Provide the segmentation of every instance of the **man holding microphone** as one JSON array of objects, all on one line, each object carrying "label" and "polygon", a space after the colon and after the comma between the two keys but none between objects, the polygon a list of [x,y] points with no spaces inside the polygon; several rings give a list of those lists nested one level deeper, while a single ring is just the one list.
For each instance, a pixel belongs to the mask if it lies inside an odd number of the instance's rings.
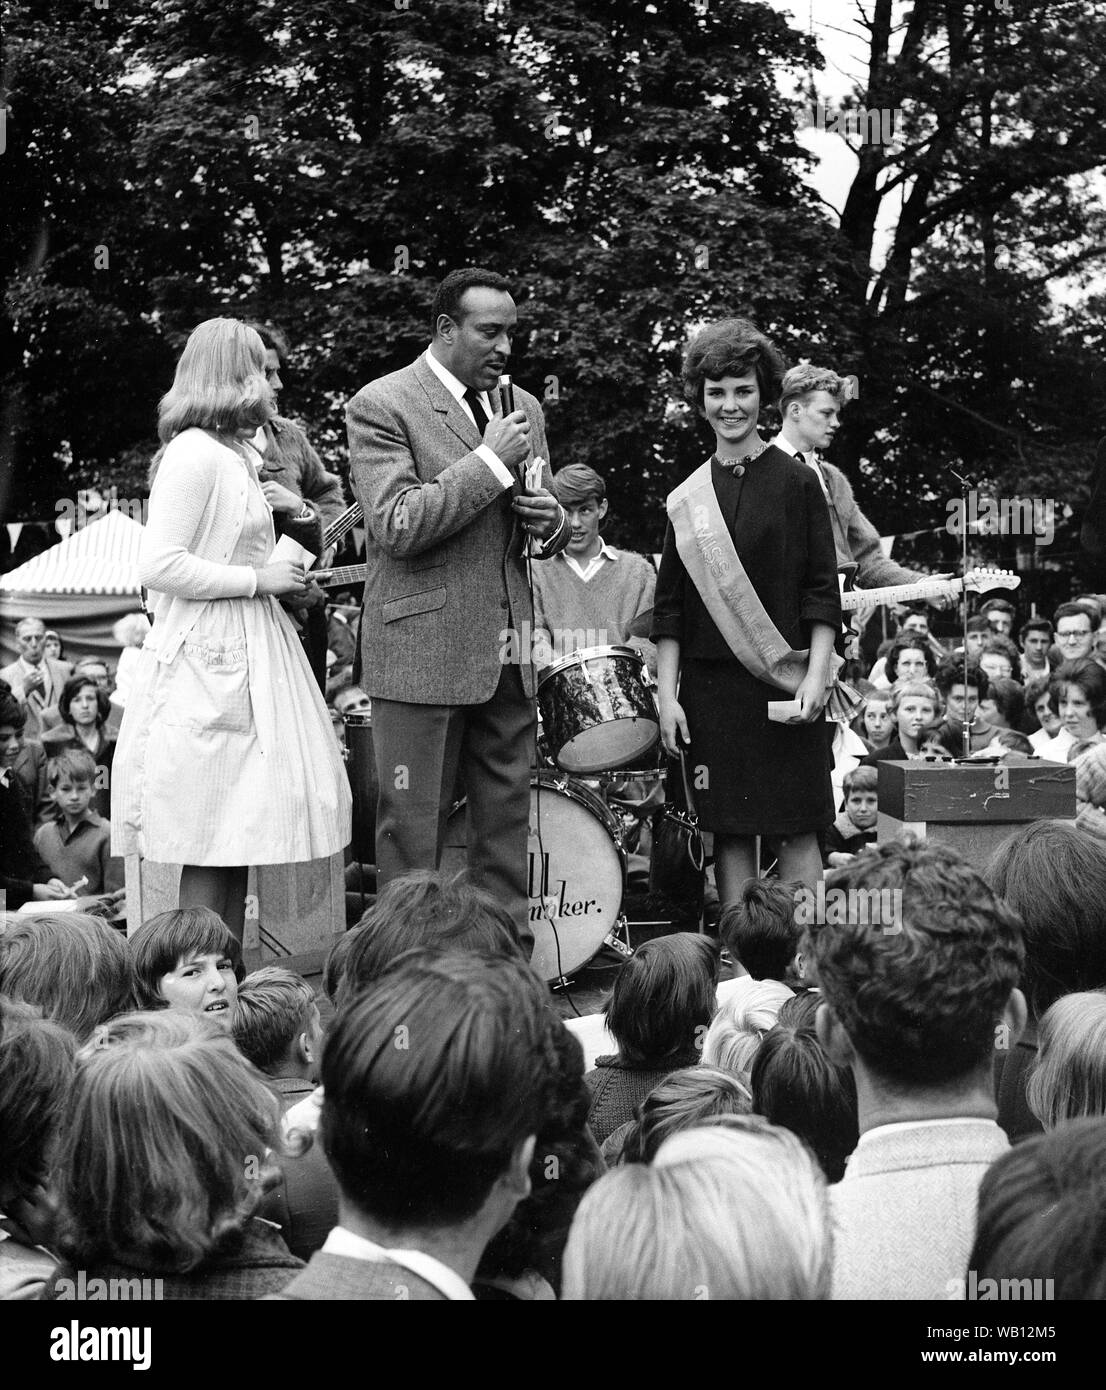
[{"label": "man holding microphone", "polygon": [[526,559],[545,560],[565,548],[569,535],[564,510],[552,495],[543,416],[537,399],[520,389],[501,401],[498,380],[507,368],[518,314],[506,280],[494,272],[470,268],[449,273],[434,295],[431,345],[412,365],[369,383],[347,405],[352,487],[365,512],[367,566],[362,634],[362,687],[372,699],[374,744],[380,790],[377,820],[377,864],[379,885],[412,868],[437,868],[458,770],[468,798],[468,865],[474,880],[504,902],[529,948],[527,862],[534,679],[530,650],[508,636],[532,631],[533,615]]}]

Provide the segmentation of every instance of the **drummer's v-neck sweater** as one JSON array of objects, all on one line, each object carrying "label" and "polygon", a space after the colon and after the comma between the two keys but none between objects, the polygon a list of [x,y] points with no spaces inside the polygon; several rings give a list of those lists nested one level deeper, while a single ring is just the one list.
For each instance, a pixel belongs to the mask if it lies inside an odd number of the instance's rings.
[{"label": "drummer's v-neck sweater", "polygon": [[578,647],[619,645],[627,642],[629,623],[642,612],[652,607],[655,573],[649,561],[634,552],[619,550],[616,559],[605,559],[597,572],[587,581],[582,580],[562,554],[533,567],[535,599],[535,630],[542,629],[550,634],[554,650],[559,653]]}]

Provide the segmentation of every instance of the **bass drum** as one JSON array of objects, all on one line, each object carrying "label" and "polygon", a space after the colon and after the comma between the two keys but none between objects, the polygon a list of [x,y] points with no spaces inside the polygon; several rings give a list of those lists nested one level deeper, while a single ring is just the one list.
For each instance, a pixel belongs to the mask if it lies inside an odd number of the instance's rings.
[{"label": "bass drum", "polygon": [[[618,922],[625,881],[625,860],[617,817],[589,787],[561,775],[543,771],[532,777],[528,857],[529,924],[536,940],[531,965],[543,980],[555,981],[586,964],[597,952]],[[441,868],[453,872],[466,868],[466,801],[461,801],[449,815]]]}]

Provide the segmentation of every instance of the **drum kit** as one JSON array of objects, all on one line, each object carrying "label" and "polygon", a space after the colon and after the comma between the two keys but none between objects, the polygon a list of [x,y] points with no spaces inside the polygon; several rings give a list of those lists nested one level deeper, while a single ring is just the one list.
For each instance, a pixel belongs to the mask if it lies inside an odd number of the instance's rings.
[{"label": "drum kit", "polygon": [[[538,681],[539,765],[532,770],[528,856],[529,918],[536,942],[531,964],[545,981],[563,983],[568,975],[586,965],[605,944],[624,957],[631,954],[622,904],[628,874],[623,820],[610,803],[630,778],[656,788],[663,783],[664,770],[659,761],[659,719],[651,679],[640,652],[623,645],[575,650],[545,670]],[[377,782],[370,715],[360,712],[345,717],[347,756],[354,801],[354,854],[365,863],[374,859]],[[444,869],[464,869],[466,848],[466,803],[462,798],[450,813],[441,864]]]}]

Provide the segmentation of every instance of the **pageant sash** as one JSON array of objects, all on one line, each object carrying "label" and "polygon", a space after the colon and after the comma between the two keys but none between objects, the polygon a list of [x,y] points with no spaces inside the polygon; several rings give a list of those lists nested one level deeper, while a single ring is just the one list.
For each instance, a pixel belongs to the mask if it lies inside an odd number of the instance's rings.
[{"label": "pageant sash", "polygon": [[[667,509],[681,559],[718,630],[739,661],[756,678],[794,695],[808,672],[809,649],[795,650],[787,644],[754,590],[730,536],[714,490],[709,460],[673,491],[667,499]],[[829,719],[851,719],[863,702],[857,693],[836,679],[844,661],[833,652],[829,670],[831,686],[827,709]]]}]

